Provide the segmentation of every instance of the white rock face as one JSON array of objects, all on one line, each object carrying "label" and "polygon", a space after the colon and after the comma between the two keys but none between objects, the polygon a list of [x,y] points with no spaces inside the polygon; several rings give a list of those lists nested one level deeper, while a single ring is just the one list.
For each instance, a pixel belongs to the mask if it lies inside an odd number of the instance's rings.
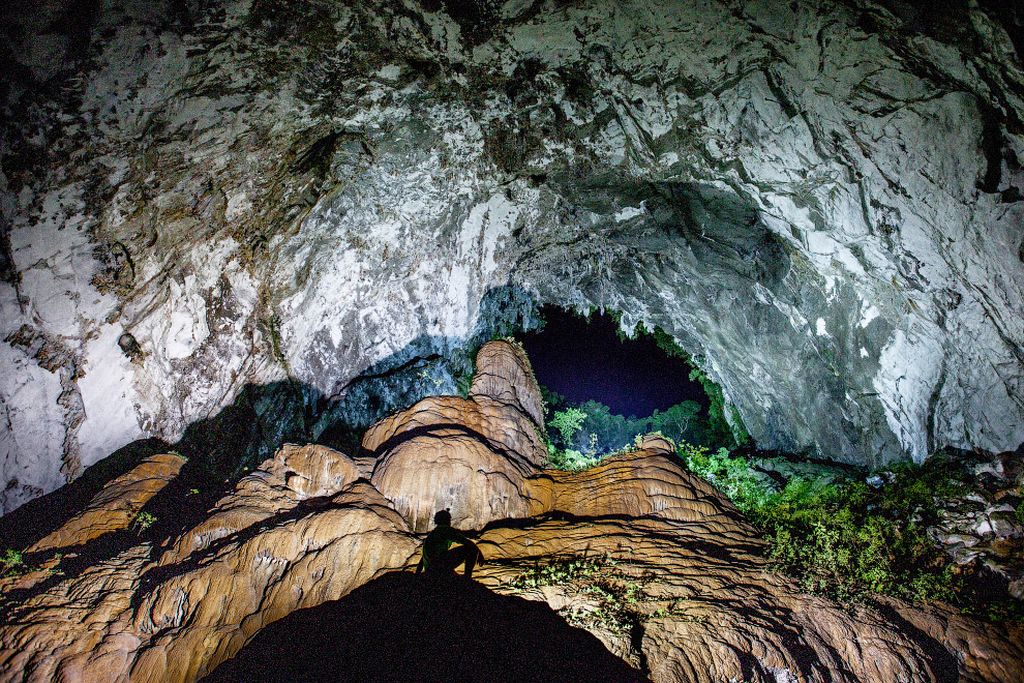
[{"label": "white rock face", "polygon": [[[475,13],[448,12],[446,2],[260,3],[238,0],[184,10],[113,2],[87,21],[53,22],[72,5],[48,2],[24,18],[9,45],[54,45],[51,62],[26,47],[5,105],[0,192],[4,230],[0,308],[1,504],[4,512],[61,484],[109,452],[143,435],[176,441],[193,422],[213,417],[241,396],[268,440],[286,433],[315,436],[340,420],[359,425],[404,401],[455,389],[469,343],[496,331],[529,325],[534,302],[620,310],[625,325],[661,325],[704,362],[760,445],[864,464],[925,456],[944,446],[1008,451],[1024,442],[1024,194],[1024,73],[1010,37],[995,17],[979,6],[957,17],[896,15],[872,2],[482,2]],[[72,24],[72,35],[56,35],[49,26]],[[70,60],[89,39],[88,61]]]}]

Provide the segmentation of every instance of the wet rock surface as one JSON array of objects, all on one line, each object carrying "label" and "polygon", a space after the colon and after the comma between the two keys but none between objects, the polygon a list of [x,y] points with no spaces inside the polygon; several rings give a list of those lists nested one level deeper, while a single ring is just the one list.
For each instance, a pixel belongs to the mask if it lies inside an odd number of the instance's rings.
[{"label": "wet rock surface", "polygon": [[[249,475],[208,512],[207,521],[159,546],[144,541],[31,593],[7,609],[0,630],[0,680],[194,681],[210,674],[222,681],[265,659],[247,657],[243,647],[355,611],[348,626],[363,624],[362,637],[380,635],[382,616],[394,615],[394,642],[424,645],[423,626],[440,615],[425,602],[412,605],[400,598],[427,589],[410,571],[418,559],[418,505],[408,504],[429,492],[430,505],[451,508],[454,517],[481,527],[475,535],[487,561],[478,571],[479,584],[465,587],[465,605],[451,605],[449,626],[466,618],[465,608],[479,602],[481,614],[496,617],[477,634],[466,630],[463,651],[485,663],[498,656],[484,637],[504,628],[530,633],[535,626],[591,649],[598,640],[619,661],[605,671],[658,681],[785,680],[881,681],[1009,681],[1022,677],[1024,632],[1019,625],[988,625],[938,605],[919,607],[884,599],[848,611],[825,599],[800,593],[792,580],[770,571],[760,540],[736,509],[704,482],[683,470],[667,441],[652,435],[635,451],[614,456],[590,471],[571,473],[544,471],[472,425],[494,426],[473,416],[462,426],[455,422],[464,399],[431,398],[381,422],[371,433],[390,433],[378,454],[378,467],[407,471],[378,491],[376,467],[368,480],[348,456],[320,446],[287,446]],[[502,368],[522,367],[522,352],[506,342],[492,342],[480,350],[477,379],[493,378],[486,394],[475,394],[470,402],[501,396],[519,396],[505,419],[519,422],[500,433],[524,434],[537,427],[526,407],[540,401],[535,385],[501,386]],[[467,489],[417,487],[417,477],[434,482],[447,467],[461,476],[476,457],[477,474],[463,480]],[[373,663],[362,653],[334,664],[357,680],[375,680]],[[585,572],[554,573],[554,580],[530,583],[538,568],[582,558]],[[499,504],[517,495],[532,507],[509,520]],[[551,649],[531,665],[549,673],[566,670],[566,660],[551,660]],[[344,653],[344,647],[321,632],[310,648]],[[444,416],[441,427],[424,430],[424,414]],[[429,651],[413,650],[409,657],[430,663]],[[388,457],[404,448],[414,453],[403,460]],[[547,604],[528,608],[519,598]]]},{"label": "wet rock surface", "polygon": [[259,460],[285,438],[313,440],[337,424],[364,426],[428,394],[452,394],[468,372],[467,348],[499,331],[531,325],[534,302],[619,310],[627,327],[641,320],[669,331],[720,382],[759,445],[862,464],[923,457],[944,446],[1006,451],[1024,442],[1022,292],[1021,230],[1024,91],[1014,12],[988,3],[950,10],[861,1],[793,3],[535,2],[483,3],[266,3],[243,0],[201,3],[105,3],[93,12],[59,2],[24,6],[9,23],[0,188],[0,378],[3,511],[55,489],[116,448],[145,435],[176,441],[188,427],[246,396],[246,387],[295,382],[302,391],[272,391],[246,398]]}]

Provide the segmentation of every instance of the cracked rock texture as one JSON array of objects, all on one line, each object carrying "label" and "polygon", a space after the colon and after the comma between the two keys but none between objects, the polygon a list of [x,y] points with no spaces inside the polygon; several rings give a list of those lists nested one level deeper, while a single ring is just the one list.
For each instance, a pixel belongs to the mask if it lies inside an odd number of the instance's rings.
[{"label": "cracked rock texture", "polygon": [[426,395],[451,393],[468,374],[467,350],[497,332],[531,326],[536,302],[622,311],[624,325],[661,325],[720,382],[758,445],[858,463],[924,458],[942,446],[1007,451],[1024,442],[1024,265],[1022,261],[1024,99],[1019,10],[992,3],[914,3],[849,0],[801,2],[528,1],[228,1],[64,3],[23,4],[6,22],[0,188],[0,473],[0,504],[5,512],[64,483],[120,446],[145,435],[176,441],[191,425],[242,399],[256,429],[252,453],[265,458],[283,437],[313,439],[339,425],[363,426]]},{"label": "cracked rock texture", "polygon": [[[652,681],[768,681],[917,682],[950,680],[1005,682],[1024,677],[1024,633],[1019,625],[980,623],[939,604],[917,608],[891,599],[868,603],[850,612],[825,599],[799,593],[794,582],[769,570],[762,543],[734,507],[709,485],[683,470],[669,441],[650,435],[637,450],[609,458],[596,468],[579,473],[549,472],[530,465],[529,439],[510,447],[477,430],[478,422],[433,421],[444,401],[460,407],[462,398],[428,399],[385,422],[391,435],[376,455],[377,465],[368,481],[350,457],[322,446],[285,446],[209,510],[206,520],[161,544],[140,539],[57,579],[24,576],[20,601],[10,606],[0,629],[0,681],[195,681],[236,655],[262,628],[298,610],[330,602],[387,573],[411,570],[418,558],[420,509],[409,500],[450,508],[454,517],[479,530],[478,543],[487,561],[477,576],[485,587],[544,603],[563,616],[578,620],[611,651]],[[560,558],[600,558],[608,581],[631,587],[632,626],[625,630],[599,618],[591,595],[572,591],[568,583],[523,589],[513,579]],[[516,408],[540,402],[536,385],[501,386],[501,379],[522,368],[522,352],[504,342],[492,342],[481,351],[478,379],[489,391],[471,399],[486,402],[494,396],[519,396]],[[505,417],[513,434],[537,429],[529,411],[517,410]],[[100,495],[109,502],[132,494],[121,478]],[[478,476],[463,479],[463,489],[436,485],[441,480],[454,481],[475,467]],[[411,451],[424,453],[424,462],[393,457]],[[503,504],[512,499],[532,502],[528,511]],[[392,624],[393,629],[416,629],[416,624]],[[517,631],[531,628],[529,623],[513,622]]]}]

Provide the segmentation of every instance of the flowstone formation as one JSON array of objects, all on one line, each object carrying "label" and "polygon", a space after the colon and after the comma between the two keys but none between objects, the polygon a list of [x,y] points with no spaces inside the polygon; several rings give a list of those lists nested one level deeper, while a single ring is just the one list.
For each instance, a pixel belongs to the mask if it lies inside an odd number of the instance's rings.
[{"label": "flowstone formation", "polygon": [[[7,582],[21,599],[8,606],[0,633],[0,681],[193,681],[213,673],[267,626],[301,609],[327,605],[362,586],[390,586],[397,596],[417,594],[411,575],[425,527],[425,511],[448,507],[459,527],[480,529],[477,540],[488,561],[479,573],[480,584],[502,594],[538,602],[589,633],[630,667],[637,681],[947,681],[1011,681],[1024,677],[1024,630],[1018,625],[992,625],[970,619],[941,604],[917,607],[886,598],[848,611],[825,599],[799,593],[794,582],[769,570],[759,539],[735,508],[709,485],[683,470],[670,442],[650,435],[637,450],[614,456],[588,472],[566,473],[539,468],[537,444],[543,425],[539,390],[523,351],[508,342],[491,342],[482,348],[469,398],[432,397],[373,426],[356,458],[317,445],[285,447],[238,483],[196,526],[160,544],[140,542],[71,575],[53,577],[64,561],[100,539],[81,530],[93,507],[68,523],[75,533],[51,533],[31,561],[42,569]],[[98,495],[108,505],[140,498],[132,482],[173,476],[174,455],[146,460]],[[438,643],[427,619],[392,624],[398,642]],[[486,604],[497,619],[530,613],[466,586],[466,601]],[[110,524],[95,523],[110,535],[125,522],[115,511]],[[224,671],[245,670],[245,654]],[[472,643],[461,651],[484,652],[486,643]],[[529,631],[531,623],[511,622],[514,628]],[[487,675],[497,681],[515,672]],[[233,680],[220,671],[213,680]]]},{"label": "flowstone formation", "polygon": [[640,321],[666,329],[720,383],[758,445],[862,464],[924,457],[943,446],[1008,452],[1024,441],[1024,364],[1021,157],[1024,153],[1020,10],[989,2],[939,5],[865,0],[683,3],[654,0],[358,2],[227,0],[135,4],[117,0],[100,4],[34,3],[9,17],[0,192],[0,364],[3,511],[56,488],[117,447],[145,435],[176,441],[189,425],[232,404],[255,428],[249,453],[268,455],[282,438],[314,439],[339,424],[360,428],[424,395],[452,393],[467,371],[466,349],[498,330],[530,326],[535,302],[621,311],[626,328]]}]

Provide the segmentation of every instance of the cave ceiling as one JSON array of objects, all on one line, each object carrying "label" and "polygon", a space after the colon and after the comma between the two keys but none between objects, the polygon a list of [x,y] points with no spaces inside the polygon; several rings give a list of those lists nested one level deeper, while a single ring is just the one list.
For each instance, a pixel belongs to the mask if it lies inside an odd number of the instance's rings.
[{"label": "cave ceiling", "polygon": [[925,456],[943,447],[1013,450],[1024,440],[1024,229],[1024,95],[1019,12],[988,3],[810,2],[336,2],[332,1],[33,4],[8,20],[0,201],[3,225],[0,295],[1,498],[5,511],[59,486],[127,442],[152,435],[170,441],[245,395],[269,442],[285,435],[314,437],[338,421],[359,426],[429,393],[453,393],[474,342],[535,324],[538,304],[617,311],[627,329],[640,322],[669,331],[721,386],[758,445],[864,465]]}]

